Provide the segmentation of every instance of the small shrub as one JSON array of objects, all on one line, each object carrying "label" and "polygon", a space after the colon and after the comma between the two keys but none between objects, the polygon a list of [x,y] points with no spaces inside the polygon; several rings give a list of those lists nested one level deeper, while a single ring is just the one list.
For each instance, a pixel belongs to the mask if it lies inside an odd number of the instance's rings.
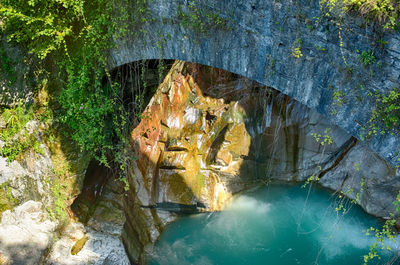
[{"label": "small shrub", "polygon": [[376,59],[373,52],[371,51],[362,51],[362,52],[359,57],[359,60],[365,65],[363,66],[368,66],[374,63],[375,63]]},{"label": "small shrub", "polygon": [[332,15],[341,17],[347,12],[355,11],[356,12],[367,19],[372,20],[377,22],[385,29],[395,29],[399,26],[400,3],[399,1],[387,0],[321,0],[320,3],[321,6],[324,11],[323,14],[328,17],[332,16]]},{"label": "small shrub", "polygon": [[4,49],[0,49],[0,54],[1,68],[3,72],[7,76],[9,84],[10,85],[14,84],[16,80],[16,72],[14,66],[12,65],[13,63],[9,57],[7,55]]},{"label": "small shrub", "polygon": [[294,58],[298,59],[303,56],[302,51],[301,53],[302,41],[299,37],[294,43],[292,47],[292,53],[291,53],[293,57],[296,57]]},{"label": "small shrub", "polygon": [[346,11],[354,10],[358,12],[363,16],[374,20],[380,23],[384,28],[389,29],[393,29],[397,27],[399,15],[400,7],[400,1],[384,0],[343,0],[346,6]]},{"label": "small shrub", "polygon": [[400,88],[395,88],[390,90],[388,94],[384,95],[380,94],[375,94],[376,100],[376,109],[372,113],[372,115],[368,123],[369,129],[369,135],[378,133],[379,130],[381,134],[389,132],[394,133],[400,129]]},{"label": "small shrub", "polygon": [[183,9],[183,6],[179,6],[178,13],[178,17],[180,20],[181,25],[185,27],[192,28],[197,32],[204,34],[208,32],[213,28],[217,28],[226,30],[230,30],[232,29],[230,25],[228,20],[222,16],[206,6],[200,6],[199,1],[189,0],[186,7],[187,11],[186,13]]}]

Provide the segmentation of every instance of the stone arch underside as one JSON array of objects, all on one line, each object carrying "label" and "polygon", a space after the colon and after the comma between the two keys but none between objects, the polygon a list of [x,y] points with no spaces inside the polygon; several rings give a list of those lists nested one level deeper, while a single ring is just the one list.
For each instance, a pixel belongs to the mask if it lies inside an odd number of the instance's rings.
[{"label": "stone arch underside", "polygon": [[[303,1],[299,4],[259,0],[248,1],[240,0],[209,0],[195,1],[198,9],[221,18],[223,22],[218,25],[208,24],[200,25],[208,30],[199,30],[199,25],[187,23],[183,23],[182,12],[189,15],[198,11],[188,8],[188,0],[149,0],[149,9],[152,19],[140,25],[132,25],[135,34],[118,41],[117,47],[111,51],[110,69],[134,61],[150,59],[175,59],[207,65],[241,75],[275,89],[314,109],[350,134],[359,139],[363,138],[363,128],[367,123],[374,105],[374,98],[368,95],[369,91],[384,93],[395,87],[399,87],[400,79],[400,34],[387,34],[384,38],[388,43],[384,49],[376,49],[373,45],[373,32],[359,26],[361,19],[349,18],[349,23],[341,34],[343,43],[342,47],[337,27],[326,21],[314,23],[315,17],[320,17],[320,9],[318,1]],[[383,134],[364,141],[371,149],[393,165],[399,165],[400,135]],[[359,51],[373,50],[380,63],[365,68],[359,60]],[[297,58],[293,55],[293,50],[297,46],[303,55]],[[336,90],[342,96],[339,102],[333,98]]]}]

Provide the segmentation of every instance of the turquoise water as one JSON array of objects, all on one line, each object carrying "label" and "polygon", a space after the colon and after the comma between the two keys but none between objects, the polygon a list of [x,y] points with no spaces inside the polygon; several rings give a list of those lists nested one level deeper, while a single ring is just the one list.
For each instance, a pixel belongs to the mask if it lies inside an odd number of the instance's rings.
[{"label": "turquoise water", "polygon": [[[251,264],[276,265],[309,264],[331,265],[363,264],[363,255],[368,253],[369,246],[375,242],[373,236],[367,236],[363,231],[372,226],[379,227],[379,222],[351,203],[344,201],[324,190],[306,187],[283,185],[270,185],[245,194],[235,198],[231,205],[224,212],[200,214],[182,218],[167,227],[161,236],[150,258],[149,264],[197,264],[201,265],[212,264]],[[381,252],[382,259],[372,262],[368,264],[400,264],[399,260],[393,261],[393,252]],[[341,202],[348,210],[346,214],[334,210]],[[400,248],[395,244],[391,244],[394,251]]]}]

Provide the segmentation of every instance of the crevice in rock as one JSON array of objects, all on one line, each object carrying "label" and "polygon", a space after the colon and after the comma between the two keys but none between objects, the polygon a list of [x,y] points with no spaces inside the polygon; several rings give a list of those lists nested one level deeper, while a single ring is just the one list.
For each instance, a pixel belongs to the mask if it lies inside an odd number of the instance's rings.
[{"label": "crevice in rock", "polygon": [[349,174],[346,174],[342,181],[341,186],[340,184],[340,189],[338,190],[343,190],[344,185],[348,178],[349,178]]},{"label": "crevice in rock", "polygon": [[321,179],[325,174],[338,166],[339,164],[344,158],[349,151],[356,145],[357,141],[358,140],[354,137],[351,137],[348,141],[343,144],[341,148],[338,149],[337,153],[332,156],[335,157],[336,157],[332,165],[327,168],[323,170],[318,174],[318,178]]},{"label": "crevice in rock", "polygon": [[198,202],[194,204],[186,204],[170,202],[161,202],[151,205],[147,205],[149,206],[142,205],[141,208],[145,208],[161,210],[170,212],[178,214],[185,214],[183,215],[189,214],[193,214],[203,212],[206,207],[203,202]]},{"label": "crevice in rock", "polygon": [[181,167],[172,165],[163,165],[159,167],[159,169],[164,170],[183,170],[187,169],[185,167]]},{"label": "crevice in rock", "polygon": [[229,125],[226,125],[219,133],[215,139],[212,143],[210,149],[207,161],[210,163],[215,163],[216,156],[223,142],[224,142],[225,136],[228,130]]},{"label": "crevice in rock", "polygon": [[111,169],[103,165],[99,164],[96,160],[92,160],[89,164],[85,176],[81,192],[74,201],[71,206],[72,211],[74,216],[78,218],[82,223],[86,224],[95,211],[97,203],[99,199],[103,194],[104,189],[106,185],[109,180],[115,177]]},{"label": "crevice in rock", "polygon": [[164,155],[164,151],[161,147],[160,150],[160,154],[157,160],[157,165],[156,165],[154,174],[155,178],[153,181],[152,185],[151,198],[151,202],[155,203],[156,202],[159,200],[158,195],[160,178],[160,174],[159,172],[161,167],[162,159]]},{"label": "crevice in rock", "polygon": [[160,122],[161,125],[169,129],[170,128],[162,119]]},{"label": "crevice in rock", "polygon": [[206,115],[206,119],[209,124],[212,125],[215,121],[217,118],[217,116],[212,114],[207,111]]},{"label": "crevice in rock", "polygon": [[167,148],[167,151],[174,152],[188,152],[188,149],[184,147],[175,146],[171,146]]}]

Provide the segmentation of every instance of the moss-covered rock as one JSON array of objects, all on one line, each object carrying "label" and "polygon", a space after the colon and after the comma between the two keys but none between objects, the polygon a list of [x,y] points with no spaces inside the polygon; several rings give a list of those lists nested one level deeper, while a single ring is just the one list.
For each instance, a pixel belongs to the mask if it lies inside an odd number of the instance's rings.
[{"label": "moss-covered rock", "polygon": [[76,242],[72,247],[71,250],[71,254],[73,255],[77,255],[82,249],[86,243],[89,238],[87,237],[89,236],[85,236],[83,237],[77,241]]}]

